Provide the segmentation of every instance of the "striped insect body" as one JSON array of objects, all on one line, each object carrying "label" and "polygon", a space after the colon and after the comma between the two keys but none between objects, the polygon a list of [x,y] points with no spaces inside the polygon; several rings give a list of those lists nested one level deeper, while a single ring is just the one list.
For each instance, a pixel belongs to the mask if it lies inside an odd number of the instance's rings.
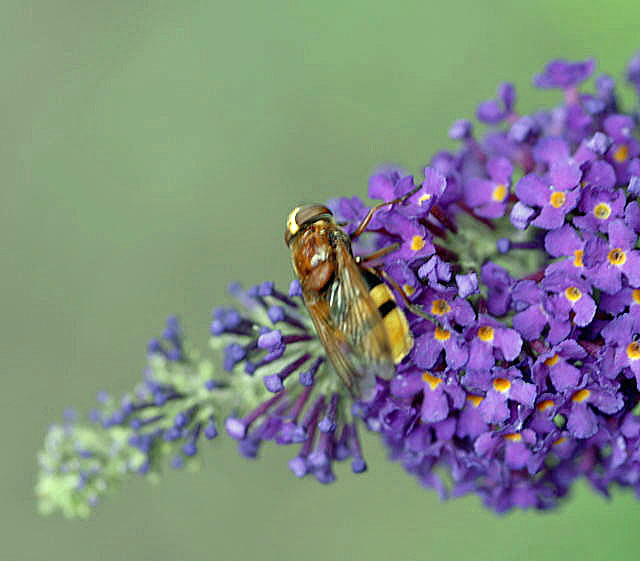
[{"label": "striped insect body", "polygon": [[374,270],[363,265],[352,254],[350,236],[335,223],[331,211],[323,205],[308,205],[295,208],[288,216],[284,240],[291,250],[293,268],[301,284],[303,297],[319,338],[336,373],[353,396],[365,400],[371,397],[375,386],[375,376],[390,379],[395,372],[395,367],[409,352],[414,344],[406,317],[397,303],[391,290]]}]

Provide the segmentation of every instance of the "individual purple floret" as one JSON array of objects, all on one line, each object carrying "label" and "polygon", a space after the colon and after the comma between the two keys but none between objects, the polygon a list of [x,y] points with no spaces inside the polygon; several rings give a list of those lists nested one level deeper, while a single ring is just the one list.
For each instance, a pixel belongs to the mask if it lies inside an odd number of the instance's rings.
[{"label": "individual purple floret", "polygon": [[534,79],[534,83],[537,87],[544,88],[559,88],[564,89],[576,86],[586,80],[592,73],[595,67],[595,61],[591,59],[579,62],[572,62],[562,59],[558,59],[549,63],[541,74],[536,75]]},{"label": "individual purple floret", "polygon": [[487,166],[488,179],[472,178],[467,182],[467,190],[465,194],[465,202],[480,216],[493,219],[501,217],[505,214],[510,193],[511,177],[514,169],[510,161],[503,157],[489,159]]},{"label": "individual purple floret", "polygon": [[514,84],[505,82],[498,86],[496,98],[485,101],[478,105],[476,113],[478,120],[485,123],[494,125],[513,115],[513,111],[516,99]]}]

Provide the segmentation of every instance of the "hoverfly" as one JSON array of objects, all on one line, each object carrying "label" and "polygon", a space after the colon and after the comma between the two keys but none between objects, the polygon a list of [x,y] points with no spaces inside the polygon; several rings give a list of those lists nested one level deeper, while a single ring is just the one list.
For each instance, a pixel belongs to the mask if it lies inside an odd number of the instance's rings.
[{"label": "hoverfly", "polygon": [[383,276],[395,289],[402,291],[395,282],[382,271],[364,265],[368,262],[381,257],[397,249],[398,244],[383,248],[366,257],[357,257],[352,254],[351,242],[365,230],[377,210],[387,205],[402,202],[416,192],[417,188],[401,198],[374,206],[353,233],[349,236],[335,221],[332,213],[326,206],[314,204],[297,207],[288,216],[285,233],[285,242],[291,250],[293,268],[301,284],[303,299],[311,317],[319,338],[335,371],[354,398],[370,399],[375,388],[375,376],[390,379],[395,372],[395,365],[402,361],[414,344],[407,320],[402,310],[397,306],[393,293],[384,281]]}]

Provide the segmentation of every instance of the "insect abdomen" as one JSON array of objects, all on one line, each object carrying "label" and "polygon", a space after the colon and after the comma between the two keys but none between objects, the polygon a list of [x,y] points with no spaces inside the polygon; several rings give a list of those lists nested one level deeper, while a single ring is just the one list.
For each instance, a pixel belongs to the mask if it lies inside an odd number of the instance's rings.
[{"label": "insect abdomen", "polygon": [[406,317],[401,309],[397,306],[395,298],[391,290],[382,280],[379,276],[367,269],[363,269],[362,272],[364,279],[369,289],[369,293],[379,312],[382,318],[384,327],[391,347],[391,352],[394,363],[399,363],[409,352],[413,346],[413,340]]}]

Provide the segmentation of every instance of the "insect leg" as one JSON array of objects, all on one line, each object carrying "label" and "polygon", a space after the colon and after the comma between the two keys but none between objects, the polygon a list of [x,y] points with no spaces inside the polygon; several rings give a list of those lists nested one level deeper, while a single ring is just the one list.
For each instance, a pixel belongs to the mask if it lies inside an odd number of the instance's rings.
[{"label": "insect leg", "polygon": [[434,322],[434,317],[423,310],[423,309],[411,302],[405,292],[393,278],[380,268],[373,268],[377,274],[389,284],[400,294],[407,309],[412,312],[412,313],[429,321]]},{"label": "insect leg", "polygon": [[402,245],[398,242],[396,242],[380,249],[368,255],[364,256],[356,256],[355,259],[358,264],[364,264],[377,259],[385,256],[395,251]]},{"label": "insect leg", "polygon": [[362,221],[351,235],[351,239],[353,240],[362,234],[371,221],[377,211],[384,207],[389,205],[398,204],[403,202],[417,192],[422,186],[418,185],[408,193],[399,198],[389,201],[380,203],[372,207]]}]

